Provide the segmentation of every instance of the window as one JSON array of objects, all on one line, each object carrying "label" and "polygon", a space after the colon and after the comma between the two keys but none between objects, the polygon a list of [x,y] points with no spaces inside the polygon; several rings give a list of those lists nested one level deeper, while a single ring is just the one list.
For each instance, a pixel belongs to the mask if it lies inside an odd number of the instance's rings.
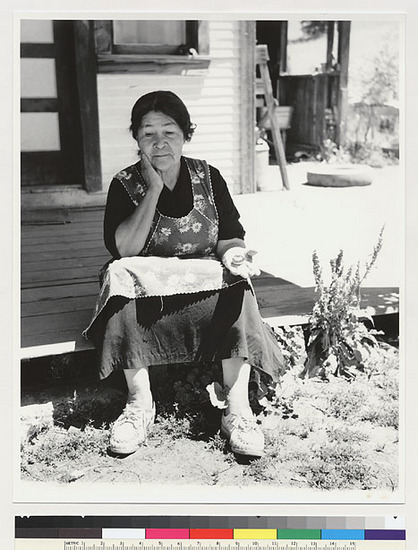
[{"label": "window", "polygon": [[195,30],[196,22],[155,20],[147,21],[113,21],[113,51],[116,53],[148,53],[177,54],[188,53],[188,50],[192,48],[197,51],[198,45],[195,40]]},{"label": "window", "polygon": [[99,66],[99,72],[128,71],[135,71],[139,72],[143,69],[150,70],[149,64],[158,64],[161,72],[161,65],[185,64],[200,65],[196,68],[203,68],[204,60],[202,54],[208,54],[207,27],[207,22],[201,21],[167,20],[104,20],[95,22],[95,43]]}]

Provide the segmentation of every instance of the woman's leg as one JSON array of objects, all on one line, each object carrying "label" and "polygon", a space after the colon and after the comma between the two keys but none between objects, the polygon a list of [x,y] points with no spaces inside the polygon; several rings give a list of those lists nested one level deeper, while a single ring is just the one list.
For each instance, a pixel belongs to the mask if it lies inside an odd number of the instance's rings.
[{"label": "woman's leg", "polygon": [[126,407],[122,413],[113,425],[111,430],[109,447],[112,452],[125,455],[135,452],[145,441],[154,421],[155,410],[153,405],[148,368],[142,368],[138,369],[126,369],[124,372],[128,388],[128,398]]},{"label": "woman's leg", "polygon": [[250,406],[248,394],[248,390],[250,374],[250,365],[242,358],[230,358],[222,361],[224,385],[228,391],[228,406],[221,420],[221,432],[228,438],[231,450],[239,455],[262,456],[264,449],[264,436],[253,415]]},{"label": "woman's leg", "polygon": [[140,409],[151,409],[153,405],[153,399],[151,391],[149,373],[148,367],[144,367],[137,369],[124,369],[124,373],[128,389],[128,403]]},{"label": "woman's leg", "polygon": [[241,357],[222,360],[222,365],[224,386],[228,389],[228,407],[225,412],[227,414],[232,413],[236,414],[251,413],[248,394],[248,390],[251,366]]}]

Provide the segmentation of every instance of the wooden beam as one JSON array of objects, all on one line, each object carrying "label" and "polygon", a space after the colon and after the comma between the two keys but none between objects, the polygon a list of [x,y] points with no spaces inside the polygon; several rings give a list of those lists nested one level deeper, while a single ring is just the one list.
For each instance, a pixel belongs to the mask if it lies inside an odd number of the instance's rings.
[{"label": "wooden beam", "polygon": [[198,46],[199,40],[198,35],[199,29],[198,25],[198,21],[194,20],[186,20],[185,24],[186,36],[186,45],[197,50],[198,50]]},{"label": "wooden beam", "polygon": [[337,143],[340,147],[345,145],[348,108],[348,80],[349,58],[350,41],[351,21],[338,21],[338,33],[339,37],[338,42],[338,61],[340,68],[340,85],[338,105],[339,121],[337,135]]},{"label": "wooden beam", "polygon": [[58,112],[58,102],[57,98],[21,98],[21,112]]},{"label": "wooden beam", "polygon": [[209,21],[205,20],[198,21],[198,51],[199,55],[208,56],[210,52],[210,46],[209,25]]},{"label": "wooden beam", "polygon": [[31,43],[21,43],[20,48],[20,58],[55,58],[55,44]]},{"label": "wooden beam", "polygon": [[128,54],[99,54],[97,58],[98,62],[98,73],[153,73],[182,74],[183,70],[204,69],[208,68],[210,61],[209,57],[186,55],[170,55]]},{"label": "wooden beam", "polygon": [[74,331],[66,331],[68,332],[59,333],[60,337],[57,343],[40,342],[47,338],[36,336],[31,338],[31,344],[20,349],[20,360],[32,359],[38,357],[42,357],[60,355],[67,353],[75,352],[94,349],[93,343],[90,341],[85,339],[81,334],[75,338],[74,335]]},{"label": "wooden beam", "polygon": [[268,51],[266,45],[257,45],[256,50],[256,61],[260,71],[261,78],[263,82],[264,90],[264,94],[271,126],[273,141],[282,179],[283,186],[286,190],[290,189],[286,168],[286,159],[279,125],[275,115],[275,106],[271,81],[267,64],[268,58]]},{"label": "wooden beam", "polygon": [[[288,35],[288,21],[281,21],[280,32],[280,74],[287,72],[287,57]],[[279,92],[277,95],[279,100]]]},{"label": "wooden beam", "polygon": [[179,44],[150,44],[136,43],[134,44],[114,44],[112,48],[112,53],[116,55],[121,55],[125,56],[130,55],[145,55],[152,56],[156,55],[165,56],[178,55],[182,57],[187,57],[188,54],[179,53]]},{"label": "wooden beam", "polygon": [[95,20],[94,23],[94,29],[95,49],[97,53],[108,54],[112,53],[113,43],[113,24],[111,20]]},{"label": "wooden beam", "polygon": [[335,21],[328,21],[327,24],[327,43],[326,66],[326,70],[328,71],[332,69],[332,59],[334,43],[335,27]]},{"label": "wooden beam", "polygon": [[100,191],[102,187],[98,110],[97,85],[97,73],[94,34],[94,22],[87,20],[74,21],[76,71],[77,75],[77,84],[80,107],[82,142],[82,152],[84,164],[84,177],[85,187],[88,192]]},{"label": "wooden beam", "polygon": [[53,25],[56,58],[56,74],[59,124],[61,155],[61,167],[62,175],[60,179],[66,181],[67,185],[82,185],[83,177],[83,163],[81,141],[81,128],[76,80],[76,65],[74,47],[74,29],[73,22],[68,20],[54,20]]},{"label": "wooden beam", "polygon": [[241,99],[240,118],[241,180],[240,193],[253,193],[256,191],[255,168],[255,123],[256,119],[255,114],[255,56],[256,30],[255,21],[242,21],[240,24],[240,69],[241,73],[240,78]]}]

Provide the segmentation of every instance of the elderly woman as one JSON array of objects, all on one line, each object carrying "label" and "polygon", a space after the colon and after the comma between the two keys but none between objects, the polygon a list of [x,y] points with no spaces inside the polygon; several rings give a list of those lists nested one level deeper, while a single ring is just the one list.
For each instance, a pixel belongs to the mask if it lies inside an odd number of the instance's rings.
[{"label": "elderly woman", "polygon": [[227,405],[221,420],[221,433],[228,438],[231,450],[237,454],[261,456],[264,448],[264,437],[253,416],[248,397],[248,387],[251,367],[259,374],[261,370],[276,382],[283,369],[283,357],[271,329],[263,323],[258,310],[250,277],[260,273],[252,261],[252,252],[246,249],[243,228],[225,182],[218,170],[202,160],[183,157],[183,145],[191,139],[194,129],[187,108],[177,95],[168,91],[156,91],[142,96],[134,105],[131,116],[131,132],[139,147],[140,161],[115,175],[109,189],[104,224],[105,243],[113,258],[103,273],[101,290],[93,320],[86,332],[94,341],[100,355],[100,377],[105,378],[117,369],[123,369],[128,389],[128,404],[111,429],[110,450],[119,454],[131,454],[145,441],[154,421],[155,407],[150,387],[149,370],[151,366],[221,361]]}]

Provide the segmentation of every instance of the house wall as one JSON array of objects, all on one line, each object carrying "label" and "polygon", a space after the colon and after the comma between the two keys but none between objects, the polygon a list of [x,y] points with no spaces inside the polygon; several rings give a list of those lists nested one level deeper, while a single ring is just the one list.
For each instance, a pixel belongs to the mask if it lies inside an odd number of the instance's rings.
[{"label": "house wall", "polygon": [[107,190],[113,175],[121,169],[137,160],[137,147],[128,130],[130,122],[130,111],[136,99],[145,93],[158,89],[169,89],[179,95],[185,103],[197,128],[191,142],[185,145],[183,154],[205,159],[210,163],[220,169],[232,193],[239,193],[243,191],[242,180],[246,177],[242,159],[248,157],[249,153],[242,138],[242,133],[251,131],[252,126],[242,114],[248,106],[244,104],[248,95],[248,82],[241,76],[248,71],[248,57],[242,54],[242,46],[246,31],[245,23],[238,21],[209,21],[209,55],[211,59],[208,69],[200,70],[189,70],[180,75],[147,73],[137,74],[98,74],[98,92],[101,158],[103,179],[103,189]]}]

